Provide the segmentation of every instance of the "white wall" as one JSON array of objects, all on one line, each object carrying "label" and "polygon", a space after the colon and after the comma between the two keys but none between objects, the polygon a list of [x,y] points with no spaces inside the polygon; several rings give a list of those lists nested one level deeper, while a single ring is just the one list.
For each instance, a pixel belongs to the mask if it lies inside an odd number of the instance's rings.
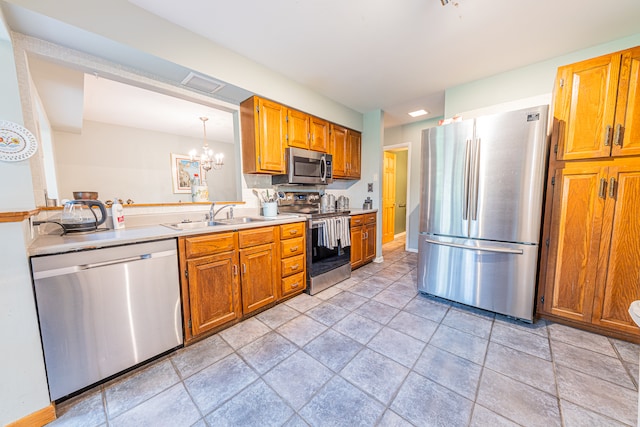
[{"label": "white wall", "polygon": [[[186,155],[192,149],[201,150],[202,139],[193,138],[91,121],[84,121],[81,134],[62,132],[54,132],[54,153],[56,160],[59,191],[60,198],[72,199],[72,191],[98,191],[100,200],[104,201],[116,197],[126,200],[130,198],[136,203],[191,202],[191,194],[173,194],[170,153]],[[212,141],[208,141],[209,147],[216,153],[224,153],[225,166],[219,170],[210,170],[206,176],[210,189],[210,200],[237,200],[240,193],[235,173],[240,161],[236,159],[234,145]]]},{"label": "white wall", "polygon": [[409,144],[408,160],[407,164],[408,168],[407,183],[408,187],[407,214],[408,217],[406,234],[407,248],[412,251],[417,251],[418,247],[419,218],[420,202],[420,187],[421,183],[420,172],[421,146],[422,130],[435,126],[437,126],[439,118],[432,118],[434,119],[425,120],[407,125],[386,129],[384,135],[384,146],[391,146],[401,144]]},{"label": "white wall", "polygon": [[[50,405],[41,346],[26,250],[25,228],[23,222],[0,223],[0,272],[0,340],[2,347],[0,354],[0,425],[4,425]],[[30,167],[28,161],[20,162],[0,162],[0,180],[3,184],[2,195],[0,199],[0,212],[6,212],[30,210],[34,208]],[[23,121],[12,47],[10,41],[0,37],[0,119],[22,124]],[[0,10],[0,30],[6,27]]]},{"label": "white wall", "polygon": [[457,114],[490,106],[552,93],[556,72],[558,67],[613,52],[640,45],[640,32],[638,34],[582,50],[510,71],[450,88],[445,91],[445,117],[449,118]]}]

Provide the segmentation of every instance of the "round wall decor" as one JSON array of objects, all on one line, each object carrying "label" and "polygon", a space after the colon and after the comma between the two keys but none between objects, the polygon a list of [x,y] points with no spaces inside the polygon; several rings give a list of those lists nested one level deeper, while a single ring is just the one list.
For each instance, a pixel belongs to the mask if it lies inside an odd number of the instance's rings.
[{"label": "round wall decor", "polygon": [[0,160],[5,161],[20,161],[25,160],[32,156],[37,151],[37,142],[33,134],[21,125],[7,121],[0,121]]}]

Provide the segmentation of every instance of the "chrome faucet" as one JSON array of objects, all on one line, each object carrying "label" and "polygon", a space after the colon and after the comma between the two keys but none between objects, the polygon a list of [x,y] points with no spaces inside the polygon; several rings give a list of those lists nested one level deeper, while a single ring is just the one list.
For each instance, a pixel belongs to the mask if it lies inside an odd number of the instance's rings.
[{"label": "chrome faucet", "polygon": [[227,214],[227,219],[233,219],[234,217],[233,211],[233,207],[235,207],[235,204],[230,204],[224,205],[216,210],[215,207],[215,202],[212,202],[211,206],[210,207],[208,221],[213,221],[214,220],[216,215],[223,209],[227,207],[229,207],[229,211]]}]

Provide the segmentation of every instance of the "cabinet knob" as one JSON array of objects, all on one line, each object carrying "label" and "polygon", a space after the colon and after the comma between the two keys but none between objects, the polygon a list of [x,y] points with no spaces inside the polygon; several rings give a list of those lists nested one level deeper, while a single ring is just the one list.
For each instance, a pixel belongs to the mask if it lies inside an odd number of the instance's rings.
[{"label": "cabinet knob", "polygon": [[293,235],[297,234],[298,229],[297,231],[297,229],[292,229],[294,230],[290,230],[290,234]]},{"label": "cabinet knob", "polygon": [[289,268],[292,270],[297,270],[299,268],[299,264],[294,264],[296,265],[293,265]]},{"label": "cabinet knob", "polygon": [[293,289],[297,288],[299,285],[299,283],[297,282],[291,285],[292,290]]},{"label": "cabinet knob", "polygon": [[298,251],[298,247],[296,246],[291,248],[290,247],[290,252],[294,252]]}]

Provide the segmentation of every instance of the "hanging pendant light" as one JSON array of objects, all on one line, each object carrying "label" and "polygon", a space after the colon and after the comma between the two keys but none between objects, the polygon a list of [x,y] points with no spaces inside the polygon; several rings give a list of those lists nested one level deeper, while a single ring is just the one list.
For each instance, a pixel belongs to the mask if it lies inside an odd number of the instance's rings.
[{"label": "hanging pendant light", "polygon": [[[212,169],[219,170],[224,165],[223,160],[224,155],[221,153],[216,154],[209,148],[206,137],[206,123],[208,119],[207,117],[199,117],[203,124],[203,142],[202,151],[199,157],[200,166],[205,172],[205,176],[201,177],[204,181],[207,172]],[[195,149],[189,152],[192,163],[196,161],[197,152]]]}]

